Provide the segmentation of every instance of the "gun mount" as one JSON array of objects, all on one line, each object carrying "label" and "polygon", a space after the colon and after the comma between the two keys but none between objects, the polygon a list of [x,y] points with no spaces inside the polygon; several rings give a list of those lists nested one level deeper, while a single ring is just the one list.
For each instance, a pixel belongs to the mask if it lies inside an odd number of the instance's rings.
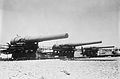
[{"label": "gun mount", "polygon": [[82,50],[82,55],[88,57],[97,57],[98,55],[98,53],[99,49],[108,48],[114,48],[114,46],[105,46],[101,47],[88,47],[80,49]]},{"label": "gun mount", "polygon": [[61,56],[59,57],[67,56],[69,58],[73,58],[74,57],[74,53],[76,49],[74,48],[77,46],[81,46],[86,45],[95,44],[102,43],[102,41],[98,41],[96,42],[83,43],[71,44],[65,44],[57,45],[53,45],[52,50],[53,48],[53,56],[56,55]]},{"label": "gun mount", "polygon": [[55,35],[53,36],[39,37],[28,37],[22,38],[19,36],[10,41],[10,45],[9,43],[8,46],[9,48],[6,50],[8,54],[12,54],[12,58],[15,59],[29,59],[33,58],[33,60],[36,56],[36,52],[38,48],[38,42],[46,41],[51,40],[60,39],[64,38],[68,38],[68,33],[64,33],[66,34]]}]

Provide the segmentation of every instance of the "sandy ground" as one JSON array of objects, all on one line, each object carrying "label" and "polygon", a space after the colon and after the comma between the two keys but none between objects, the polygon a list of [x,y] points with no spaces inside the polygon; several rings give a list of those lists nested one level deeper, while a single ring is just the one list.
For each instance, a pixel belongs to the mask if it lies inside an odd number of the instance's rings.
[{"label": "sandy ground", "polygon": [[0,61],[0,79],[119,79],[120,77],[120,64],[119,60],[113,61],[73,61],[67,60],[65,61],[57,59],[51,59],[47,60],[36,60],[18,61]]}]

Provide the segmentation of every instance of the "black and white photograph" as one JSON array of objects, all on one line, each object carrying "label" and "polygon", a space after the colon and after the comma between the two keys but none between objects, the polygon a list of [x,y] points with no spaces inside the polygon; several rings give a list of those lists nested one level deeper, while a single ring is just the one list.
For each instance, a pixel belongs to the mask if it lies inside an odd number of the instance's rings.
[{"label": "black and white photograph", "polygon": [[120,0],[0,0],[0,79],[119,79],[120,77]]}]

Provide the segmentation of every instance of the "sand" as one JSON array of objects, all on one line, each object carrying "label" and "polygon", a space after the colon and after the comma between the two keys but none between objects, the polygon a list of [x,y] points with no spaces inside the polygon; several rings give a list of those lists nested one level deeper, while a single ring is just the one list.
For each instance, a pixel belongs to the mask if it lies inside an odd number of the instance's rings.
[{"label": "sand", "polygon": [[113,61],[83,61],[65,60],[67,61],[56,59],[50,59],[46,60],[36,60],[18,61],[0,61],[0,79],[118,79],[120,78],[119,74],[120,76],[119,70],[120,72],[120,64],[119,60]]}]

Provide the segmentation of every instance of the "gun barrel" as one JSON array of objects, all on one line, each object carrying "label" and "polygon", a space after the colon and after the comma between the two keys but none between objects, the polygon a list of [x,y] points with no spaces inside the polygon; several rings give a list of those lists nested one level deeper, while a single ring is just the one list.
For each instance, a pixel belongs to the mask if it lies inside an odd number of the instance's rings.
[{"label": "gun barrel", "polygon": [[89,49],[90,48],[97,49],[108,48],[114,48],[114,46],[103,46],[101,47],[86,47],[83,49]]},{"label": "gun barrel", "polygon": [[95,44],[102,43],[102,41],[98,41],[94,42],[82,43],[73,44],[69,44],[67,45],[75,46],[79,46],[86,45]]},{"label": "gun barrel", "polygon": [[114,48],[114,46],[104,46],[102,47],[96,47],[99,48]]},{"label": "gun barrel", "polygon": [[64,33],[66,34],[62,34],[50,36],[38,37],[24,37],[26,38],[17,37],[10,41],[11,44],[14,44],[21,41],[24,42],[39,42],[51,40],[59,39],[68,38],[69,34],[68,36],[68,33]]}]

